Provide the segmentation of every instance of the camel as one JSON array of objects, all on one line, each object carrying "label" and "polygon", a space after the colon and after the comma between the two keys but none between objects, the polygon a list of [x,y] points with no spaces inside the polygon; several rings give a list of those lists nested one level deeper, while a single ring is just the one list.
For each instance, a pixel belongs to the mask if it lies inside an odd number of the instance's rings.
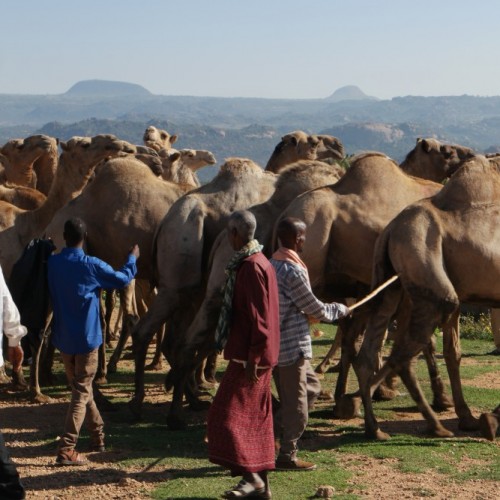
[{"label": "camel", "polygon": [[26,210],[33,210],[40,207],[46,201],[46,196],[36,189],[12,184],[5,185],[0,185],[0,200],[7,202],[19,208]]},{"label": "camel", "polygon": [[[200,303],[209,254],[216,237],[225,227],[228,217],[233,211],[246,208],[268,199],[274,191],[276,175],[264,171],[256,164],[250,160],[241,158],[228,158],[221,167],[216,177],[209,183],[185,195],[175,203],[162,221],[157,230],[154,253],[158,276],[157,281],[158,294],[147,313],[139,322],[133,331],[135,358],[135,394],[130,404],[130,408],[136,416],[140,415],[144,393],[144,362],[147,348],[154,333],[166,321],[172,319],[173,314],[190,318]],[[175,335],[169,334],[167,340],[175,341]]]},{"label": "camel", "polygon": [[[82,137],[75,137],[66,142],[61,142],[62,151],[55,177],[45,203],[38,208],[30,211],[21,209],[4,201],[0,201],[0,263],[6,276],[10,275],[12,267],[21,255],[23,250],[31,239],[41,236],[45,228],[59,208],[74,197],[84,187],[92,173],[96,164],[105,157],[112,156],[124,151],[134,152],[134,147],[128,143],[110,135],[99,135],[92,138]],[[38,401],[44,401],[43,397],[38,386],[31,385],[32,397]],[[31,368],[32,380],[37,369],[37,364],[33,363]],[[37,352],[38,346],[32,346],[33,350]]]},{"label": "camel", "polygon": [[460,429],[473,430],[478,428],[478,423],[464,400],[459,373],[461,355],[459,329],[459,302],[474,303],[497,308],[500,304],[500,170],[496,164],[479,155],[467,161],[450,179],[443,189],[432,197],[410,205],[391,221],[378,240],[374,256],[373,286],[395,273],[399,276],[404,298],[402,309],[406,313],[400,327],[404,334],[400,342],[396,342],[388,359],[381,370],[372,378],[375,367],[373,359],[380,347],[381,330],[394,311],[394,292],[387,293],[379,309],[371,318],[360,353],[357,370],[365,409],[365,428],[367,435],[379,439],[387,439],[388,435],[379,429],[370,401],[370,393],[384,374],[393,370],[399,374],[428,423],[428,429],[434,436],[449,437],[454,435],[441,424],[423,395],[415,375],[415,358],[432,337],[435,327],[443,326],[444,354]]},{"label": "camel", "polygon": [[[53,172],[57,163],[57,140],[53,138],[43,135],[35,135],[24,139],[14,139],[7,142],[0,150],[0,152],[7,160],[2,161],[4,164],[4,174],[6,181],[22,186],[37,188],[45,194],[48,194],[48,189],[52,181],[53,173],[51,178],[48,174],[51,168]],[[38,187],[39,182],[41,187],[43,186],[43,190]]]},{"label": "camel", "polygon": [[214,156],[210,151],[202,150],[184,149],[178,151],[174,149],[166,150],[164,149],[159,152],[160,157],[163,158],[163,172],[162,177],[166,180],[180,184],[185,184],[193,186],[193,188],[199,187],[200,183],[196,174],[197,170],[208,165],[213,165],[217,162]]},{"label": "camel", "polygon": [[171,135],[167,132],[165,130],[159,129],[153,126],[149,126],[145,131],[143,137],[143,141],[145,145],[153,149],[158,152],[162,149],[171,149],[173,144],[177,141],[177,135]]},{"label": "camel", "polygon": [[[462,146],[445,144],[431,138],[423,139],[417,139],[415,148],[410,151],[403,162],[400,165],[401,170],[410,175],[440,183],[451,176],[462,163],[466,159],[471,157],[474,153],[471,149]],[[340,346],[340,339],[337,338],[330,351],[316,369],[317,373],[324,373],[334,356],[336,351]],[[364,283],[369,284],[369,279],[366,274]]]},{"label": "camel", "polygon": [[0,202],[0,261],[5,275],[9,277],[12,266],[21,254],[25,246],[32,238],[40,236],[58,209],[80,192],[91,174],[94,167],[102,158],[116,154],[122,151],[134,151],[133,146],[110,135],[99,135],[92,138],[76,137],[60,144],[63,151],[59,159],[59,164],[53,184],[44,204],[35,210],[26,211],[6,202]]},{"label": "camel", "polygon": [[315,160],[317,157],[317,152],[320,142],[317,136],[309,135],[302,131],[296,131],[285,135],[275,148],[266,166],[265,170],[270,172],[279,173],[281,169],[290,164],[300,160]]},{"label": "camel", "polygon": [[[325,300],[355,297],[370,286],[372,271],[372,259],[376,240],[389,221],[408,205],[420,199],[434,195],[442,188],[441,184],[404,174],[403,168],[416,172],[419,164],[423,172],[439,171],[443,174],[461,162],[460,155],[466,156],[467,150],[454,147],[451,154],[442,155],[440,147],[427,147],[427,140],[419,140],[400,168],[393,160],[380,153],[365,153],[354,158],[349,169],[342,179],[334,186],[317,189],[297,197],[283,213],[281,217],[296,217],[305,221],[308,227],[308,235],[302,257],[308,268],[312,286],[317,295]],[[342,331],[350,330],[343,343],[341,366],[335,394],[336,404],[340,403],[345,390],[350,361],[355,352],[354,338],[363,331],[364,325],[345,318],[339,322]],[[443,392],[443,385],[431,356],[428,356],[436,405],[446,407],[449,403]]]},{"label": "camel", "polygon": [[[222,231],[218,236],[213,246],[209,261],[209,275],[203,301],[192,322],[179,340],[175,350],[170,353],[169,359],[172,369],[169,375],[169,381],[174,387],[174,395],[168,418],[169,425],[173,428],[183,427],[182,402],[185,385],[188,377],[196,365],[200,361],[213,350],[214,339],[212,334],[215,329],[220,309],[221,299],[220,291],[224,284],[225,276],[225,268],[234,251],[228,241],[226,231]],[[300,194],[314,188],[335,183],[340,178],[338,169],[323,162],[302,160],[283,169],[279,175],[273,195],[266,202],[247,208],[255,215],[257,222],[256,238],[264,245],[264,251],[269,255],[272,250],[272,240],[274,223],[285,207]]]},{"label": "camel", "polygon": [[[46,234],[50,235],[58,248],[63,247],[62,230],[65,221],[72,216],[79,216],[86,222],[88,235],[86,245],[88,253],[100,258],[116,268],[121,266],[129,248],[136,243],[140,245],[141,257],[137,262],[138,272],[136,278],[150,281],[154,278],[151,257],[155,229],[175,201],[193,187],[188,185],[179,185],[159,178],[143,163],[130,155],[113,159],[101,165],[94,179],[79,196],[59,211],[45,230]],[[103,358],[100,364],[99,378],[104,378],[106,373]],[[136,313],[128,306],[124,314],[135,317]],[[121,339],[125,342],[127,334]]]},{"label": "camel", "polygon": [[345,152],[344,147],[340,140],[334,136],[324,135],[317,135],[320,142],[318,146],[317,153],[317,159],[324,162],[331,163],[342,160],[345,156]]}]

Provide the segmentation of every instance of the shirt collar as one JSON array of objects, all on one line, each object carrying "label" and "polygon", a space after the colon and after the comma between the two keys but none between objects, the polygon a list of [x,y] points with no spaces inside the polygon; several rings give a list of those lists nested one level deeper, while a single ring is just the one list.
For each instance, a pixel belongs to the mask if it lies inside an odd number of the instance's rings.
[{"label": "shirt collar", "polygon": [[61,253],[63,253],[69,255],[84,255],[84,251],[82,248],[72,247],[66,247],[62,249]]}]

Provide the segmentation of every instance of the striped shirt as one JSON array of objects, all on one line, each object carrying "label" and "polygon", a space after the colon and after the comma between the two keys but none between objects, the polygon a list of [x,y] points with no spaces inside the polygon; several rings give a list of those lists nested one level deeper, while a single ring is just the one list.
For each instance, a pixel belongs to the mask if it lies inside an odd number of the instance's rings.
[{"label": "striped shirt", "polygon": [[271,259],[271,263],[275,267],[278,283],[280,315],[280,328],[281,332],[280,343],[280,350],[278,362],[278,366],[289,366],[302,357],[306,359],[312,359],[312,346],[307,315],[321,321],[331,322],[344,316],[349,312],[347,306],[337,303],[324,303],[315,297],[311,289],[305,270],[297,264],[287,261]]}]

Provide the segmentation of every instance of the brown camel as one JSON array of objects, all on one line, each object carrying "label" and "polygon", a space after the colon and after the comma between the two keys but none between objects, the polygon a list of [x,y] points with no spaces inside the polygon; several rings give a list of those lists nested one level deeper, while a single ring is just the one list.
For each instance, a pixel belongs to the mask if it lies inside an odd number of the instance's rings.
[{"label": "brown camel", "polygon": [[[51,235],[59,249],[65,245],[62,239],[62,229],[65,221],[72,216],[79,216],[86,222],[88,236],[86,242],[88,253],[100,258],[116,268],[121,266],[129,248],[137,242],[141,250],[141,257],[138,261],[138,279],[153,280],[152,258],[151,260],[154,233],[157,226],[177,199],[193,187],[186,185],[182,186],[159,178],[142,162],[129,155],[113,159],[100,166],[99,170],[94,179],[78,197],[60,210],[54,217],[46,230],[46,234]],[[104,378],[106,373],[103,357],[100,363],[99,378]],[[125,317],[137,315],[134,311],[127,307]],[[121,340],[125,343],[127,336],[126,332]]]},{"label": "brown camel", "polygon": [[7,202],[19,208],[26,210],[33,210],[40,207],[46,201],[46,196],[36,189],[12,184],[5,185],[0,185],[0,200]]},{"label": "brown camel", "polygon": [[[409,152],[405,160],[401,163],[400,168],[406,173],[413,176],[438,182],[442,182],[453,174],[463,161],[473,155],[473,151],[463,146],[444,144],[434,139],[417,139],[415,148]],[[341,339],[336,339],[330,351],[316,369],[317,373],[324,373],[341,344]],[[363,283],[370,284],[370,278],[366,275]],[[386,223],[391,220],[387,218]]]},{"label": "brown camel", "polygon": [[270,172],[279,173],[281,169],[290,164],[302,160],[317,160],[317,152],[320,142],[317,136],[313,135],[309,135],[302,131],[296,131],[285,135],[275,148],[266,166],[265,170]]},{"label": "brown camel", "polygon": [[500,176],[499,167],[480,155],[467,161],[450,179],[443,189],[432,197],[410,205],[389,224],[379,238],[374,256],[374,286],[393,274],[398,274],[405,297],[402,309],[406,313],[401,324],[403,335],[400,342],[396,342],[386,363],[374,377],[370,389],[370,380],[376,366],[372,360],[379,349],[382,326],[393,311],[387,304],[394,303],[393,293],[386,294],[380,308],[370,321],[360,355],[357,369],[365,410],[366,434],[381,440],[389,436],[379,429],[370,401],[370,392],[384,374],[392,370],[399,374],[428,422],[429,431],[435,436],[448,437],[453,435],[439,421],[423,395],[415,375],[415,359],[429,341],[436,327],[443,326],[444,354],[460,429],[469,430],[478,428],[478,421],[472,414],[463,397],[459,371],[461,356],[459,330],[459,302],[475,303],[496,307],[500,305]]},{"label": "brown camel", "polygon": [[340,140],[334,136],[324,135],[317,135],[320,142],[318,146],[317,153],[317,160],[330,163],[342,160],[345,156],[345,152],[344,147]]},{"label": "brown camel", "polygon": [[[308,267],[313,289],[318,296],[326,300],[354,297],[365,291],[371,282],[373,253],[376,239],[390,220],[409,204],[437,193],[443,186],[430,181],[406,175],[393,160],[379,153],[368,153],[356,156],[343,178],[335,186],[317,189],[298,197],[283,213],[281,217],[296,217],[305,221],[308,227],[308,235],[302,256]],[[453,149],[451,155],[442,155],[439,148],[427,148],[425,140],[419,140],[403,164],[404,169],[415,169],[414,165],[421,165],[422,171],[436,170],[444,172],[460,162],[458,151]],[[341,330],[348,332],[343,340],[340,371],[334,398],[338,406],[344,394],[350,362],[355,353],[356,345],[354,341],[363,331],[365,324],[346,319],[340,321]],[[431,356],[428,356],[436,406],[448,406],[448,401],[443,392],[443,385]]]},{"label": "brown camel", "polygon": [[167,132],[165,130],[159,129],[153,126],[149,126],[145,131],[143,137],[143,141],[145,145],[153,149],[158,152],[162,149],[171,149],[173,145],[177,140],[177,135],[171,135]]},{"label": "brown camel", "polygon": [[[213,351],[213,335],[216,325],[222,298],[220,292],[225,280],[225,268],[234,251],[229,243],[225,229],[218,236],[213,246],[209,261],[209,277],[202,304],[186,331],[177,341],[177,346],[170,354],[169,359],[172,369],[169,375],[169,383],[174,386],[174,394],[168,420],[170,426],[174,428],[183,427],[182,401],[185,385],[191,372],[202,359]],[[338,169],[323,162],[302,160],[282,170],[276,183],[276,190],[268,201],[247,209],[255,215],[257,222],[256,238],[264,245],[264,251],[269,254],[271,250],[274,223],[286,206],[300,194],[314,188],[335,183],[340,178]]]},{"label": "brown camel", "polygon": [[[229,158],[220,168],[218,175],[209,183],[185,195],[174,204],[158,227],[155,245],[155,262],[158,274],[158,294],[147,314],[139,322],[133,332],[136,368],[135,373],[135,395],[130,405],[131,409],[136,415],[140,415],[144,392],[144,364],[147,348],[155,331],[174,314],[191,318],[201,300],[209,254],[216,237],[225,227],[229,215],[235,210],[246,208],[269,198],[274,191],[276,176],[263,170],[251,160],[238,158]],[[174,342],[177,335],[167,335],[168,342]]]},{"label": "brown camel", "polygon": [[[13,139],[9,141],[0,149],[0,152],[8,161],[3,160],[5,181],[22,186],[37,188],[38,178],[38,174],[42,175],[42,184],[45,188],[46,176],[46,169],[42,167],[50,164],[57,165],[57,140],[53,138],[43,135],[37,135],[22,139]],[[39,166],[35,168],[36,162],[40,160]],[[40,189],[44,194],[48,194],[48,189],[44,191]]]},{"label": "brown camel", "polygon": [[116,154],[122,151],[134,151],[133,146],[110,135],[100,135],[90,138],[74,137],[65,143],[61,142],[62,152],[53,185],[44,204],[35,210],[26,211],[6,202],[0,202],[0,262],[6,276],[10,276],[11,267],[21,254],[25,246],[32,238],[41,236],[44,230],[53,217],[57,210],[79,193],[88,180],[94,167],[102,158]]},{"label": "brown camel", "polygon": [[[92,173],[96,164],[105,157],[112,156],[124,151],[134,152],[133,146],[110,135],[99,135],[92,138],[75,137],[66,142],[61,142],[62,151],[54,180],[48,196],[44,204],[35,210],[27,211],[0,200],[0,262],[6,276],[9,276],[13,265],[19,258],[24,248],[31,239],[40,237],[57,210],[74,197],[84,187]],[[39,388],[34,382],[38,367],[34,361],[31,368],[31,382],[30,387],[33,398],[38,401],[45,400]],[[38,351],[38,345],[32,345],[34,352]]]}]

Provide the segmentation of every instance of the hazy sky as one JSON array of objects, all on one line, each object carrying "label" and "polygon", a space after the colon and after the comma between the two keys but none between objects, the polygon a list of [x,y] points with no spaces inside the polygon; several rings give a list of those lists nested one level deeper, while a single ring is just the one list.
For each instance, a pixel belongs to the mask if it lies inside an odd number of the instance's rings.
[{"label": "hazy sky", "polygon": [[145,0],[0,0],[2,26],[0,30],[0,93],[37,94],[61,94],[78,81],[88,79],[120,80],[139,84],[156,94],[173,95],[314,98],[326,97],[339,87],[350,84],[358,85],[365,93],[382,98],[405,95],[500,95],[500,40],[499,36],[500,2],[495,0]]}]

